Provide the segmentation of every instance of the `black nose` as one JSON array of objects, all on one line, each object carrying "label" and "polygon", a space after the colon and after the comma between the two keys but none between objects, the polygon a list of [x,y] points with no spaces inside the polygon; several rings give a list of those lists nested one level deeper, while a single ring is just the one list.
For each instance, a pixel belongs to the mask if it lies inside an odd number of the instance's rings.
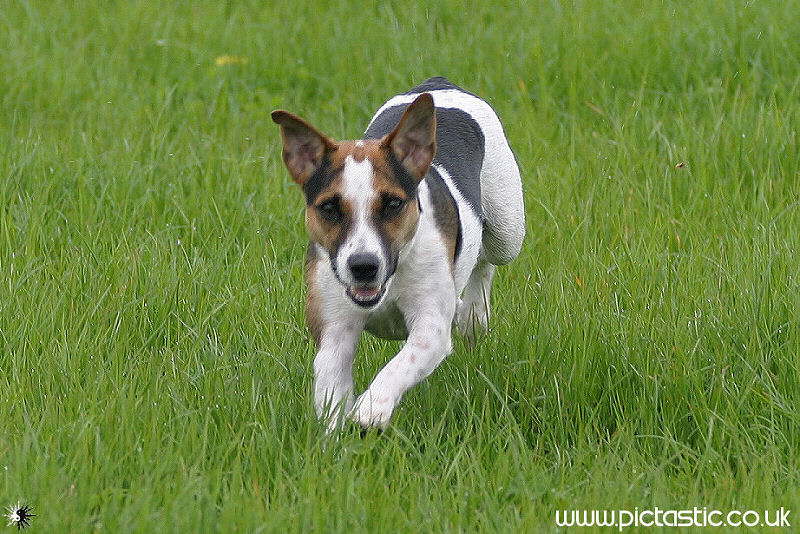
[{"label": "black nose", "polygon": [[363,253],[358,253],[349,257],[347,263],[350,270],[356,282],[370,282],[374,281],[379,269],[379,258],[373,254]]}]

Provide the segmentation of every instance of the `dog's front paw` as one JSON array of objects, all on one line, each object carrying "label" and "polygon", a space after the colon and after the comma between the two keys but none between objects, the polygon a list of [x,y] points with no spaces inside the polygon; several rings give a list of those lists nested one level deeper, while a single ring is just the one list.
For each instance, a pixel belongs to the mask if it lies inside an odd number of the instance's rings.
[{"label": "dog's front paw", "polygon": [[386,428],[392,415],[396,403],[395,399],[389,396],[367,390],[358,398],[353,409],[350,414],[350,418],[364,428],[376,427],[382,429]]}]

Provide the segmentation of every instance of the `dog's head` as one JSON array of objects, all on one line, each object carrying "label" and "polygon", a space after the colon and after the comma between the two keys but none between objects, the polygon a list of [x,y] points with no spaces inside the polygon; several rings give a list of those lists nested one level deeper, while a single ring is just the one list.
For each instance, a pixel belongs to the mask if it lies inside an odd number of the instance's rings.
[{"label": "dog's head", "polygon": [[306,225],[311,240],[327,251],[333,270],[347,295],[359,306],[370,308],[379,303],[396,268],[399,254],[415,233],[419,217],[417,187],[431,165],[436,149],[435,133],[436,129],[435,109],[431,95],[424,93],[408,106],[394,130],[381,139],[337,142],[326,136],[302,119],[285,111],[274,111],[271,119],[280,126],[283,140],[283,159],[294,181],[302,187],[306,198]]}]

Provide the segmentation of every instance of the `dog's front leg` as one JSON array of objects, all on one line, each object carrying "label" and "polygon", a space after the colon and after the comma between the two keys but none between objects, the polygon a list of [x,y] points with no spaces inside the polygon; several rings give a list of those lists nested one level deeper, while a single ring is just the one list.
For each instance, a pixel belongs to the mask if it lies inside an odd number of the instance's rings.
[{"label": "dog's front leg", "polygon": [[357,400],[351,417],[363,427],[386,427],[396,406],[406,391],[430,375],[441,362],[452,350],[451,337],[451,329],[453,314],[451,309],[449,313],[435,313],[418,316],[413,320],[407,341],[400,351],[376,376],[368,388]]},{"label": "dog's front leg", "polygon": [[353,386],[352,369],[354,353],[364,324],[354,321],[343,320],[325,325],[322,329],[314,362],[314,374],[315,406],[317,415],[327,426],[328,432],[335,431],[343,416],[351,410],[353,403]]}]

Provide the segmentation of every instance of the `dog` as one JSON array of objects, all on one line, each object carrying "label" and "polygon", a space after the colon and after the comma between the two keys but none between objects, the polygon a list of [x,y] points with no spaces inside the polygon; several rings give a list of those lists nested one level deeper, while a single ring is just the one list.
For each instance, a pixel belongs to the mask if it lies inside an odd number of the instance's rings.
[{"label": "dog", "polygon": [[[525,217],[520,172],[497,115],[487,102],[441,77],[434,77],[389,100],[376,112],[360,141],[335,141],[298,116],[280,109],[271,113],[272,120],[279,125],[283,143],[282,158],[293,180],[302,187],[306,202],[305,221],[310,240],[305,263],[307,324],[318,349],[313,364],[316,415],[333,431],[348,417],[365,428],[385,428],[404,393],[431,374],[452,350],[451,332],[454,326],[471,341],[488,328],[490,290],[496,266],[509,263],[519,254],[525,232]],[[402,349],[379,371],[365,392],[356,399],[353,392],[352,364],[362,330],[386,339],[406,339]]]}]

